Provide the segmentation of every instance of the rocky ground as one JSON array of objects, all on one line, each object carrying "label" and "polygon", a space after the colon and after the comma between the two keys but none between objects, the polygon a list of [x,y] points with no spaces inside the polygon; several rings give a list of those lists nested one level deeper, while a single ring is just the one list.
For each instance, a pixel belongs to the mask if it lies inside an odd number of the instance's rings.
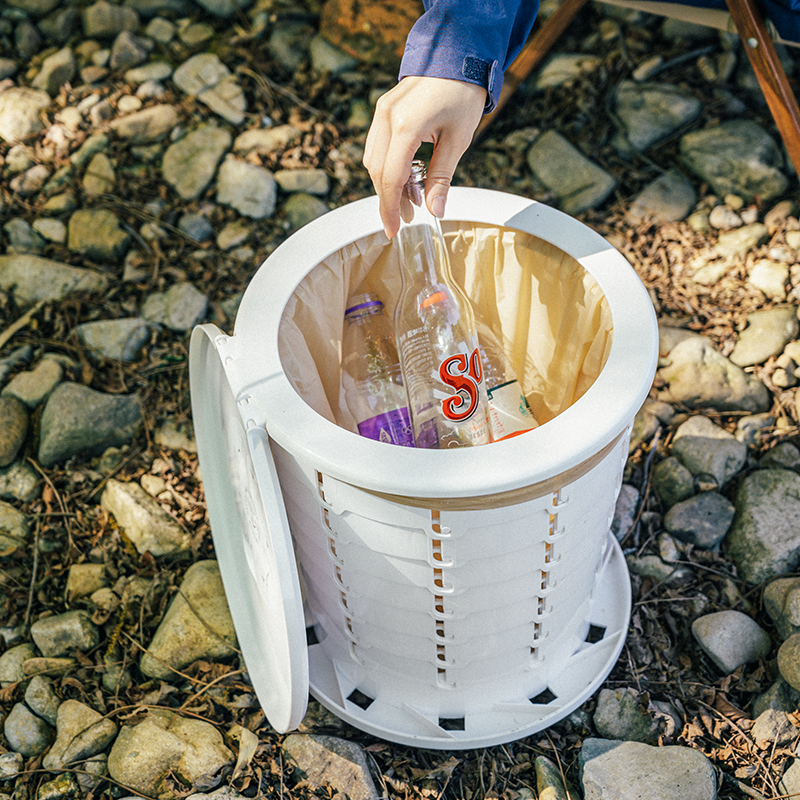
[{"label": "rocky ground", "polygon": [[[0,386],[0,719],[0,795],[41,800],[76,797],[174,796],[462,798],[777,798],[800,793],[798,691],[800,687],[800,579],[792,574],[800,558],[799,337],[800,253],[797,182],[736,37],[643,15],[587,7],[558,44],[557,57],[535,74],[462,161],[456,182],[522,194],[559,206],[606,236],[629,259],[649,289],[661,326],[662,362],[650,397],[637,418],[614,528],[632,573],[633,615],[623,655],[597,696],[557,725],[529,739],[479,751],[429,752],[383,742],[351,728],[312,702],[298,734],[278,735],[264,719],[242,664],[214,556],[191,426],[187,373],[188,333],[201,320],[230,330],[241,293],[264,258],[291,233],[316,216],[372,192],[359,158],[375,98],[394,83],[397,40],[410,13],[389,3],[369,5],[367,32],[344,3],[257,1],[237,10],[226,0],[10,0],[0,8]],[[797,58],[783,52],[789,75]]]}]

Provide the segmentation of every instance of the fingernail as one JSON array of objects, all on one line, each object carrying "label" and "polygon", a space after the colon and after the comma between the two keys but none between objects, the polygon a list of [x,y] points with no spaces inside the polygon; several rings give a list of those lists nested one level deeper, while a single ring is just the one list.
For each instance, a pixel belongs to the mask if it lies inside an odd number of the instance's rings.
[{"label": "fingernail", "polygon": [[434,215],[438,218],[442,218],[444,216],[445,206],[445,197],[440,195],[437,196],[432,199],[432,211]]}]

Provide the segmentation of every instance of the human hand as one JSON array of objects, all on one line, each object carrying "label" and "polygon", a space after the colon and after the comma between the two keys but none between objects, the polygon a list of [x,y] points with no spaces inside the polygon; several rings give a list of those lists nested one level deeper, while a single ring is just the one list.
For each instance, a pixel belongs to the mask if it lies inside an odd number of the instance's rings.
[{"label": "human hand", "polygon": [[400,228],[399,206],[403,188],[411,172],[411,163],[420,144],[431,141],[435,147],[427,171],[426,190],[426,203],[432,214],[443,217],[447,194],[458,162],[472,140],[472,136],[481,118],[486,100],[486,90],[478,85],[450,79],[410,76],[404,78],[391,90],[379,98],[367,137],[363,162],[369,173],[380,201],[380,212],[386,234],[391,239]]}]

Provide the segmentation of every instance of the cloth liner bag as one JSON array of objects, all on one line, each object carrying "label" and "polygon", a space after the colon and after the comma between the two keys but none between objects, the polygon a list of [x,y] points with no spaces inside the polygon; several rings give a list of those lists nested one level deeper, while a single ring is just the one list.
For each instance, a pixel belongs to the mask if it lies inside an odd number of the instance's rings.
[{"label": "cloth liner bag", "polygon": [[359,437],[340,388],[339,361],[346,300],[354,291],[375,291],[390,310],[400,288],[396,251],[382,234],[375,197],[330,212],[293,235],[266,260],[246,290],[230,337],[209,324],[196,329],[191,340],[190,373],[195,430],[214,541],[239,640],[256,693],[274,728],[289,731],[302,720],[308,690],[329,709],[361,729],[390,741],[441,749],[480,747],[521,738],[560,720],[589,697],[609,673],[624,643],[630,609],[630,586],[623,556],[609,529],[622,478],[633,417],[649,391],[657,360],[657,327],[650,297],[627,261],[598,234],[554,209],[511,194],[454,187],[443,226],[455,277],[502,338],[540,427],[526,434],[487,446],[445,451],[403,448]]}]

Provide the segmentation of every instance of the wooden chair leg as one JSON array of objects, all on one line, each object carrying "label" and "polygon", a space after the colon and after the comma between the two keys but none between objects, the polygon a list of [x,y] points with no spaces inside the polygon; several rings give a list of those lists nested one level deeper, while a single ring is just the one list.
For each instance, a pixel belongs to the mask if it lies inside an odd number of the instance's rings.
[{"label": "wooden chair leg", "polygon": [[519,86],[547,54],[573,19],[589,0],[564,0],[558,8],[529,39],[505,74],[503,87],[496,107],[491,113],[483,117],[476,130],[474,141],[478,140]]},{"label": "wooden chair leg", "polygon": [[800,109],[765,24],[754,0],[726,0],[733,21],[758,79],[759,83],[775,122],[797,172],[800,176]]}]

